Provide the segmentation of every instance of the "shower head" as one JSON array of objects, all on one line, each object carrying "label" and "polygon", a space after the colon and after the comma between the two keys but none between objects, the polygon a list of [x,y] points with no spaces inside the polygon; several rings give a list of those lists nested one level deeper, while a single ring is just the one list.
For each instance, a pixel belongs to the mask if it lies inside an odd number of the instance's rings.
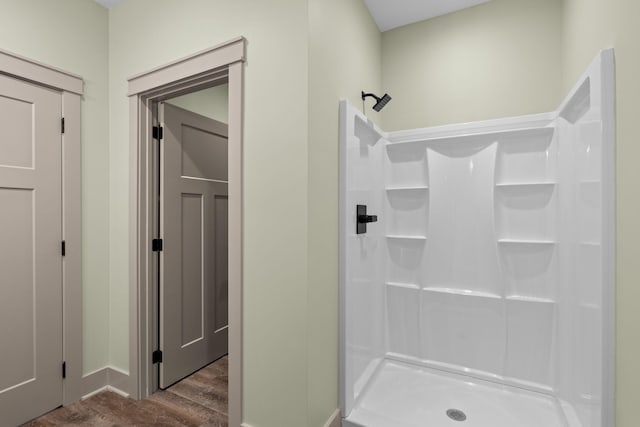
[{"label": "shower head", "polygon": [[386,93],[381,97],[379,97],[372,93],[366,93],[362,90],[362,98],[363,102],[367,97],[372,97],[376,99],[376,103],[373,107],[374,110],[378,112],[381,111],[392,98]]}]

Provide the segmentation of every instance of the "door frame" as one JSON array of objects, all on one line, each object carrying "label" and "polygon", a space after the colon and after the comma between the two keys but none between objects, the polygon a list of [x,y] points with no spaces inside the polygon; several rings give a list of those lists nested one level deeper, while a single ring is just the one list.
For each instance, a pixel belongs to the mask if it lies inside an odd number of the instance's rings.
[{"label": "door frame", "polygon": [[229,426],[240,427],[242,422],[242,319],[242,289],[243,178],[243,124],[244,70],[246,39],[240,36],[226,42],[128,78],[130,142],[130,213],[129,217],[130,235],[130,395],[140,400],[153,392],[154,366],[152,362],[154,311],[154,288],[157,283],[157,259],[151,249],[152,239],[159,237],[155,228],[154,154],[152,128],[155,115],[153,109],[156,102],[216,85],[228,80],[229,90],[229,121],[228,125],[229,161],[229,230],[229,398]]},{"label": "door frame", "polygon": [[82,323],[83,319],[82,294],[82,220],[81,157],[81,101],[84,91],[84,85],[82,77],[71,73],[5,50],[0,50],[0,73],[16,79],[60,91],[62,100],[61,109],[62,116],[65,120],[65,128],[62,134],[62,154],[61,158],[62,170],[62,238],[65,242],[66,255],[61,257],[62,266],[63,326],[63,348],[62,361],[66,362],[66,377],[63,381],[62,400],[64,406],[79,400],[85,394],[83,376],[83,356]]}]

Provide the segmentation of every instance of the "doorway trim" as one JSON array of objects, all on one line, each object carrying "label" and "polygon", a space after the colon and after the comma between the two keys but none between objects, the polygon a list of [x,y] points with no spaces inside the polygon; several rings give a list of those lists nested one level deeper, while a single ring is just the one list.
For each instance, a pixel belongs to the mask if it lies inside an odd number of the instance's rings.
[{"label": "doorway trim", "polygon": [[59,91],[62,99],[61,113],[65,121],[65,128],[62,134],[62,238],[65,242],[66,252],[62,258],[63,326],[63,348],[62,361],[66,361],[66,377],[63,382],[62,401],[64,406],[79,400],[84,393],[82,323],[83,319],[82,294],[82,226],[81,153],[81,99],[84,92],[84,85],[82,77],[31,59],[0,49],[0,74]]},{"label": "doorway trim", "polygon": [[226,42],[129,78],[128,82],[130,141],[130,213],[129,217],[130,235],[130,378],[129,390],[132,397],[139,399],[146,397],[153,391],[153,300],[157,263],[151,248],[152,239],[159,237],[153,225],[155,212],[154,197],[153,134],[153,103],[201,89],[229,80],[229,116],[228,131],[229,181],[228,186],[229,202],[228,243],[229,269],[228,273],[229,285],[229,426],[240,427],[242,422],[242,325],[243,313],[242,294],[243,171],[243,124],[244,70],[246,39],[240,36]]}]

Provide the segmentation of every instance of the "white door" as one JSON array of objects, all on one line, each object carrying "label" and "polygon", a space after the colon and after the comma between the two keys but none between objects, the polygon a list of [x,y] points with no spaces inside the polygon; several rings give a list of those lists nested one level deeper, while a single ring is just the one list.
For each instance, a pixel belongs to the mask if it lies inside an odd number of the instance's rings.
[{"label": "white door", "polygon": [[227,150],[228,136],[227,125],[169,104],[159,104],[159,116],[164,130],[161,145],[161,234],[163,238],[163,249],[161,253],[160,292],[160,347],[163,352],[163,359],[160,368],[160,387],[165,388],[227,353],[228,349],[227,292],[228,288],[227,269],[227,219],[228,167]]},{"label": "white door", "polygon": [[0,424],[6,426],[18,425],[62,405],[62,261],[61,254],[62,224],[61,187],[61,93],[8,77],[0,75]]}]

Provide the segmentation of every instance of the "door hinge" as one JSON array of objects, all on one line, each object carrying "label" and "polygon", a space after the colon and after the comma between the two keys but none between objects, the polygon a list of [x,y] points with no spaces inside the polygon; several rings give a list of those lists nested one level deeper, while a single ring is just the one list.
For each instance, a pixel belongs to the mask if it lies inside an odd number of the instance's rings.
[{"label": "door hinge", "polygon": [[66,241],[63,240],[61,243],[61,252],[62,256],[66,256]]},{"label": "door hinge", "polygon": [[65,119],[63,116],[61,119],[61,133],[64,134],[65,132]]},{"label": "door hinge", "polygon": [[62,364],[62,378],[65,379],[66,377],[66,362],[65,360]]},{"label": "door hinge", "polygon": [[152,363],[154,364],[163,362],[163,352],[160,350],[155,350],[152,354]]},{"label": "door hinge", "polygon": [[163,239],[153,239],[152,242],[152,251],[155,252],[159,252],[163,250]]},{"label": "door hinge", "polygon": [[160,140],[164,139],[163,138],[163,127],[159,126],[153,126],[152,131],[152,133],[153,139]]}]

